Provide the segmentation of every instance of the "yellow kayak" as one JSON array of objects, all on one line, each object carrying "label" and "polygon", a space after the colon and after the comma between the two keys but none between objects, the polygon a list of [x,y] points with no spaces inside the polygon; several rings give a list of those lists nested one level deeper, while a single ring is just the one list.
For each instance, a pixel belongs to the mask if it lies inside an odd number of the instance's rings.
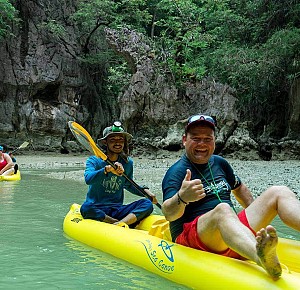
[{"label": "yellow kayak", "polygon": [[21,180],[21,175],[20,170],[17,170],[17,173],[12,175],[2,176],[1,174],[0,178],[0,181],[14,181]]},{"label": "yellow kayak", "polygon": [[83,219],[79,210],[81,205],[73,204],[64,220],[63,227],[64,231],[68,236],[85,244],[141,267],[172,281],[194,289],[242,289],[257,290],[274,289],[295,290],[300,288],[300,242],[281,238],[279,242],[278,253],[283,269],[282,277],[274,282],[263,269],[250,261],[242,261],[186,247],[172,242],[170,238],[169,224],[162,215],[151,215],[141,222],[136,229],[113,225],[89,219]]}]

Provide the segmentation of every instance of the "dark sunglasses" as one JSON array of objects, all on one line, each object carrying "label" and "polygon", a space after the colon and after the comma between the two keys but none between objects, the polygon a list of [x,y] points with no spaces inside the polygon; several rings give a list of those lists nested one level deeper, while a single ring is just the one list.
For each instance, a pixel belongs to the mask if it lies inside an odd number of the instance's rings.
[{"label": "dark sunglasses", "polygon": [[213,126],[217,125],[216,124],[215,120],[210,116],[204,115],[194,115],[192,116],[188,119],[188,121],[187,126],[196,121],[202,120],[212,123]]}]

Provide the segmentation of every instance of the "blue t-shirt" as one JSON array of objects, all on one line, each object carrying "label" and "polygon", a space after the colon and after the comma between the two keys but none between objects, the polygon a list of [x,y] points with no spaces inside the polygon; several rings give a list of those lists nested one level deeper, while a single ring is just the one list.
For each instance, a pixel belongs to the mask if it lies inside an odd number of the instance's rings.
[{"label": "blue t-shirt", "polygon": [[207,164],[196,164],[191,162],[184,154],[179,160],[169,168],[165,175],[162,183],[163,197],[164,201],[175,195],[181,189],[182,182],[185,177],[187,168],[191,170],[191,180],[196,179],[201,179],[205,190],[206,196],[202,199],[195,202],[191,202],[187,205],[183,216],[174,221],[170,222],[170,228],[173,241],[175,241],[177,237],[183,230],[183,224],[193,221],[197,217],[213,209],[218,204],[222,202],[228,203],[232,207],[234,207],[230,198],[231,190],[237,188],[241,183],[240,178],[236,175],[228,162],[223,158],[217,155],[212,155]]},{"label": "blue t-shirt", "polygon": [[[108,206],[118,205],[122,205],[124,200],[124,188],[134,194],[140,196],[144,196],[123,176],[118,176],[110,172],[104,175],[104,167],[108,164],[100,158],[95,157],[97,156],[92,156],[87,159],[86,164],[86,168],[84,174],[85,181],[89,188],[86,197],[86,202],[94,203],[96,204]],[[131,180],[133,177],[133,160],[129,158],[127,163],[123,158],[119,157],[118,162],[122,163],[124,168],[124,172]]]}]

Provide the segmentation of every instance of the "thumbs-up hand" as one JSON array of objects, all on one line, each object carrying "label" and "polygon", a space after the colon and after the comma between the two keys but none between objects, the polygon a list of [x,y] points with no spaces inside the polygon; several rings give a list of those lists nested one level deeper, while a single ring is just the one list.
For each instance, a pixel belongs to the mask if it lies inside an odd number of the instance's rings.
[{"label": "thumbs-up hand", "polygon": [[190,169],[186,169],[186,174],[179,191],[179,194],[182,199],[187,202],[192,202],[197,201],[205,197],[206,195],[204,190],[203,185],[200,179],[197,179],[191,180],[191,173]]}]

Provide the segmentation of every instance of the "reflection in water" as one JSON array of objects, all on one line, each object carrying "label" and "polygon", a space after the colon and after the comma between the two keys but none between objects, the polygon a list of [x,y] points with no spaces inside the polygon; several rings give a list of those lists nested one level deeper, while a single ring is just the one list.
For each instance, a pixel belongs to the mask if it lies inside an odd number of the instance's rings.
[{"label": "reflection in water", "polygon": [[14,190],[15,186],[16,186],[21,182],[19,181],[4,181],[0,182],[0,202],[1,206],[9,206],[12,202],[13,204]]},{"label": "reflection in water", "polygon": [[[108,254],[92,248],[71,239],[64,244],[78,255],[81,259],[79,263],[83,270],[88,265],[92,265],[95,273],[97,273],[98,280],[97,285],[104,287],[106,285],[113,285],[113,289],[150,289],[148,290],[156,289],[156,285],[165,285],[161,286],[165,289],[188,289],[184,287],[170,282],[166,283],[166,280],[159,276],[153,275],[147,271],[128,263],[125,261],[115,258]],[[152,281],[155,276],[155,283]],[[123,284],[126,283],[126,286]]]}]

